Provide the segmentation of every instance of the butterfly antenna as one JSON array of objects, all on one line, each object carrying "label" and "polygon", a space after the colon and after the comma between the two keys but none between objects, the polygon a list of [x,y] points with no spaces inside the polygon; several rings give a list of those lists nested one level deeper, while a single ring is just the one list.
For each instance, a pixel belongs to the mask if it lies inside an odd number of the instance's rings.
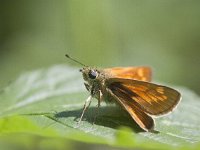
[{"label": "butterfly antenna", "polygon": [[83,66],[88,67],[86,65],[82,63],[71,57],[67,54],[65,56],[75,62]]}]

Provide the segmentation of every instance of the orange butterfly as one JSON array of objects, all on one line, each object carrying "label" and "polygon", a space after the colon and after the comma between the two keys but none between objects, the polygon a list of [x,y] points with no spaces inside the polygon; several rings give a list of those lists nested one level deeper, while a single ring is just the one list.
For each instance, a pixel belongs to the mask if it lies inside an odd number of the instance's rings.
[{"label": "orange butterfly", "polygon": [[[88,108],[91,102],[92,97],[95,97],[98,101],[98,107],[102,101],[108,102],[114,102],[124,108],[141,128],[146,131],[151,131],[154,127],[154,120],[151,116],[159,116],[171,112],[177,105],[181,98],[181,94],[174,89],[165,86],[159,85],[152,83],[150,83],[151,79],[151,69],[148,67],[120,67],[104,69],[99,69],[88,67],[84,65],[83,69],[79,70],[82,72],[83,78],[85,82],[86,89],[90,92],[91,96],[86,100],[81,117],[79,121],[80,122],[86,109]],[[69,58],[83,65],[83,64],[66,55]]]}]

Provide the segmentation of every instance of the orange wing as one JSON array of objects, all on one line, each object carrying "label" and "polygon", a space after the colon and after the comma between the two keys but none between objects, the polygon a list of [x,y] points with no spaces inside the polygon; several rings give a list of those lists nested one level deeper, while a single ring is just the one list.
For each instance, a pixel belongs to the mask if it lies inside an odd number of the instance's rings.
[{"label": "orange wing", "polygon": [[129,101],[129,103],[130,107],[132,107],[131,103],[135,105],[145,112],[151,115],[156,115],[154,116],[165,114],[173,110],[180,100],[181,96],[179,92],[171,88],[164,86],[158,85],[151,83],[142,81],[127,79],[112,78],[107,80],[106,83],[108,87],[112,92],[115,95],[120,97],[120,93],[124,93],[122,94],[126,96],[126,99],[122,101]]},{"label": "orange wing", "polygon": [[[115,94],[110,94],[112,98],[112,99],[116,100],[116,102],[120,104],[130,115],[135,121],[143,130],[148,131],[153,130],[154,126],[155,122],[154,124],[154,119],[148,115],[138,107],[134,103],[136,102],[130,102],[133,101],[122,92],[118,91],[113,90],[115,91],[110,92]],[[117,95],[116,93],[117,91]]]},{"label": "orange wing", "polygon": [[151,81],[151,68],[147,67],[117,67],[113,68],[108,68],[103,70],[111,76],[111,77],[116,78],[120,78],[131,79],[145,81]]}]

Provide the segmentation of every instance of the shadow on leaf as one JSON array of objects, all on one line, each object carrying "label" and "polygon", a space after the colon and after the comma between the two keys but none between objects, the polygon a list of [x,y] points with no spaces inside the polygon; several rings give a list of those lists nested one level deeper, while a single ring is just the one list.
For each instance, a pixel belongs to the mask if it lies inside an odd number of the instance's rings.
[{"label": "shadow on leaf", "polygon": [[[144,130],[141,130],[131,117],[123,110],[118,107],[108,106],[104,107],[100,107],[98,110],[96,107],[90,107],[85,113],[83,117],[83,121],[87,121],[92,124],[97,124],[95,125],[103,126],[116,129],[120,127],[121,126],[126,126],[130,128],[135,132],[141,132]],[[78,118],[79,119],[82,112],[82,108],[78,110],[68,111],[64,111],[56,113],[54,116],[56,120],[60,120],[58,119],[63,118],[74,117],[74,121],[78,122]]]}]

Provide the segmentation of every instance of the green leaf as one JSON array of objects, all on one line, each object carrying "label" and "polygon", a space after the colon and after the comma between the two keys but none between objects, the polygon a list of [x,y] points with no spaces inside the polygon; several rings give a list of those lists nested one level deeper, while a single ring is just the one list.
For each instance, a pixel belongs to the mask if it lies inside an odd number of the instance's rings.
[{"label": "green leaf", "polygon": [[[24,133],[23,137],[31,137],[28,143],[29,143],[38,136],[38,140],[45,138],[50,138],[66,140],[80,141],[88,143],[103,144],[121,147],[131,147],[147,149],[169,149],[173,147],[183,149],[200,148],[200,121],[199,117],[200,109],[200,98],[190,90],[185,88],[172,86],[181,92],[182,96],[182,101],[174,112],[166,116],[160,118],[156,118],[156,127],[157,133],[142,132],[126,112],[119,107],[112,105],[107,105],[103,104],[98,111],[97,108],[97,101],[94,99],[91,106],[87,111],[80,125],[77,125],[77,120],[80,116],[85,99],[89,96],[84,87],[81,75],[78,71],[78,69],[63,65],[59,65],[46,69],[42,69],[31,72],[25,73],[14,82],[9,84],[8,86],[0,91],[0,136],[10,136],[15,137],[19,134]],[[0,143],[2,142],[2,138],[0,138]]]}]

